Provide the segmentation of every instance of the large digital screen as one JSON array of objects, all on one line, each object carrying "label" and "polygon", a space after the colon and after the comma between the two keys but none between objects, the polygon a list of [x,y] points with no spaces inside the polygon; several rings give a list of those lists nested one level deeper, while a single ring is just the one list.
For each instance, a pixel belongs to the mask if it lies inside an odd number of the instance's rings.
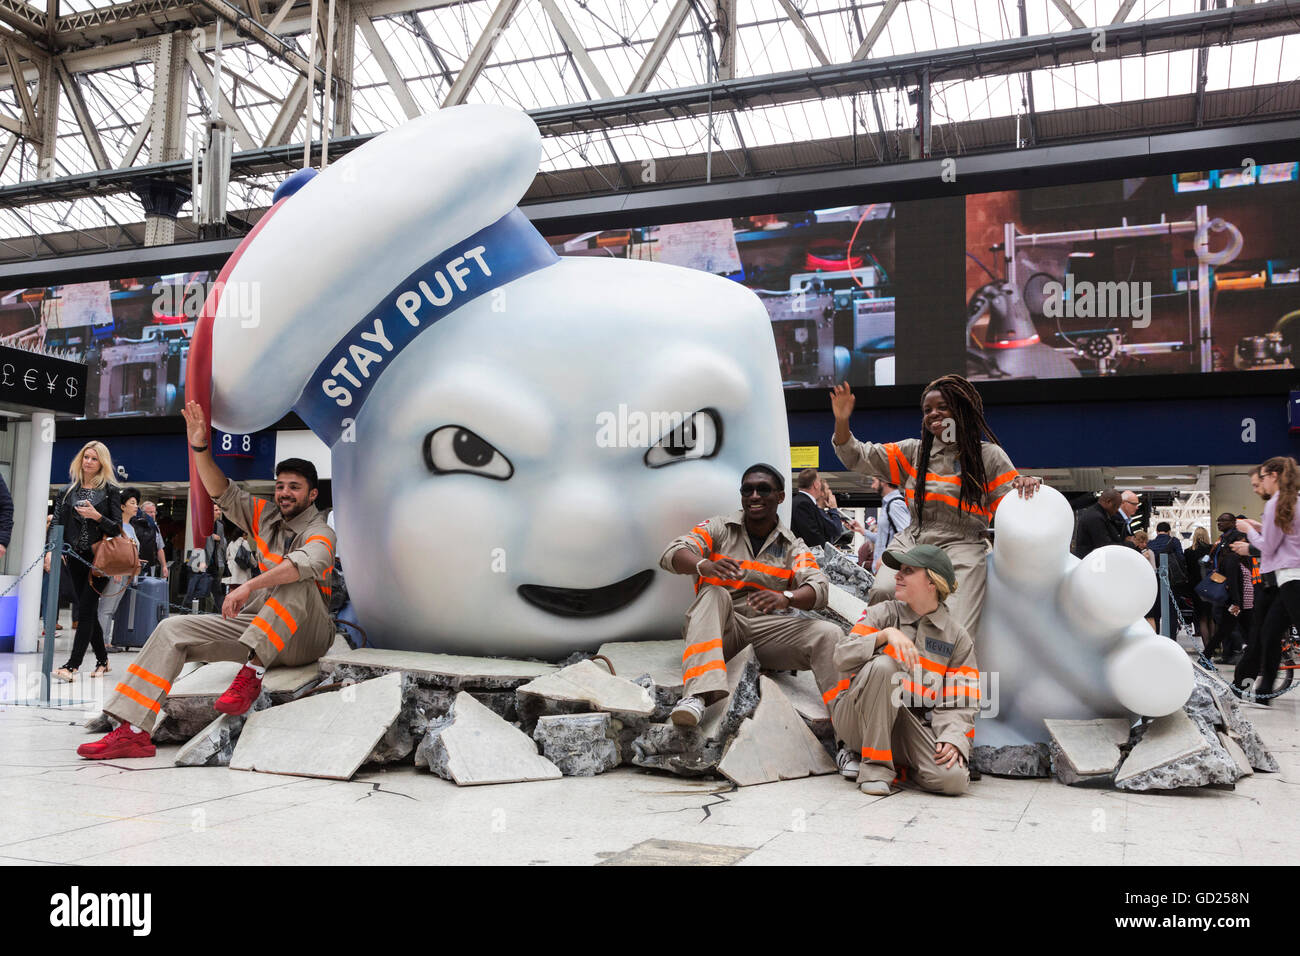
[{"label": "large digital screen", "polygon": [[596,231],[547,237],[558,254],[566,256],[603,256],[658,261],[707,271],[743,284],[758,295],[771,318],[783,382],[787,388],[829,387],[844,379],[860,385],[894,385],[895,324],[893,204],[879,203],[614,230]]},{"label": "large digital screen", "polygon": [[180,414],[190,339],[208,289],[209,272],[195,272],[164,276],[133,277],[48,287],[31,287],[0,292],[0,341],[26,348],[38,348],[87,365],[86,418],[108,418]]},{"label": "large digital screen", "polygon": [[966,214],[967,374],[974,379],[1100,377],[1123,375],[1291,368],[1300,353],[1300,232],[1294,226],[1300,210],[1300,164],[1248,165],[1244,167],[968,196]]}]

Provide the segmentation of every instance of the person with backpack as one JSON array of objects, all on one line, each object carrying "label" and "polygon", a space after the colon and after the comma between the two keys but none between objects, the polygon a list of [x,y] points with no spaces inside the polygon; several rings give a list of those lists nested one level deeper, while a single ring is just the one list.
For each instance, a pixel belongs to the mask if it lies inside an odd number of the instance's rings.
[{"label": "person with backpack", "polygon": [[[1217,663],[1225,663],[1231,660],[1236,650],[1244,599],[1240,558],[1231,548],[1232,543],[1247,537],[1235,528],[1237,517],[1228,511],[1218,515],[1217,524],[1221,534],[1207,558],[1209,582],[1203,579],[1201,583],[1202,594],[1213,606],[1214,632],[1202,653],[1210,659],[1217,649],[1222,651]],[[1218,590],[1218,599],[1210,592]],[[1246,635],[1244,631],[1241,636],[1242,644]],[[1223,585],[1216,589],[1211,585]]]},{"label": "person with backpack", "polygon": [[911,514],[905,498],[898,485],[890,484],[887,480],[877,477],[872,479],[873,490],[882,496],[882,505],[877,520],[873,553],[873,572],[877,570],[887,546],[894,537],[911,523]]},{"label": "person with backpack", "polygon": [[161,532],[152,513],[153,502],[145,501],[131,520],[140,548],[140,557],[144,567],[142,572],[149,576],[167,576],[167,572]]},{"label": "person with backpack", "polygon": [[[1160,565],[1160,555],[1166,554],[1170,589],[1173,600],[1191,603],[1191,594],[1187,574],[1185,558],[1181,542],[1171,534],[1171,526],[1169,522],[1164,521],[1157,523],[1157,535],[1149,541],[1148,547],[1155,558],[1155,566],[1158,572]],[[1176,628],[1170,627],[1171,636],[1175,633]]]},{"label": "person with backpack", "polygon": [[228,543],[226,554],[227,575],[221,580],[226,587],[226,592],[250,580],[258,572],[258,560],[241,532]]}]

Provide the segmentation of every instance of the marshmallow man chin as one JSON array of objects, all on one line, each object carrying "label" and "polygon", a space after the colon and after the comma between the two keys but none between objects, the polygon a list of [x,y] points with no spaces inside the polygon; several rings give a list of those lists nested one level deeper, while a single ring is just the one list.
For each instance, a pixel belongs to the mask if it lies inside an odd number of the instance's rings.
[{"label": "marshmallow man chin", "polygon": [[[692,596],[691,579],[659,570],[657,561],[668,541],[708,516],[737,510],[741,471],[759,459],[789,472],[783,393],[770,325],[761,303],[744,287],[705,274],[658,264],[569,258],[507,285],[502,296],[476,299],[420,335],[381,375],[356,420],[355,442],[340,441],[332,451],[341,546],[349,556],[348,583],[362,623],[375,641],[402,648],[558,658],[612,640],[675,636]],[[691,413],[715,410],[722,440],[706,457],[647,467],[647,450],[660,435],[635,434],[635,413]],[[650,571],[647,590],[608,613],[578,618],[551,613],[521,596],[520,586],[597,591]],[[454,425],[468,429],[492,447],[480,457],[480,473],[433,474],[423,451],[429,434]]]},{"label": "marshmallow man chin", "polygon": [[540,134],[525,113],[493,105],[465,105],[428,114],[381,135],[340,159],[266,214],[257,234],[242,245],[225,284],[208,304],[218,312],[213,329],[213,423],[222,430],[243,434],[270,426],[292,407],[322,356],[315,342],[337,342],[405,277],[440,253],[511,211],[534,179],[541,153]]}]

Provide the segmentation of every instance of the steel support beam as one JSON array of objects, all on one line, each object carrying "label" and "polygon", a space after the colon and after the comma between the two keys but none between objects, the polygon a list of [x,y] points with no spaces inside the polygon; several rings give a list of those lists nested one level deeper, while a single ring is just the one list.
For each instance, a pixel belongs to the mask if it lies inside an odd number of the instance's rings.
[{"label": "steel support beam", "polygon": [[[257,145],[243,124],[237,111],[229,101],[222,90],[218,89],[217,94],[218,99],[217,106],[219,114],[231,130],[239,147],[246,150],[254,149]],[[211,90],[213,86],[213,74],[204,57],[187,46],[185,58],[203,90]]]},{"label": "steel support beam", "polygon": [[[236,28],[237,33],[251,38],[274,56],[306,75],[312,70],[311,64],[279,36],[271,32],[234,5],[224,0],[199,0],[202,4],[218,16]],[[324,70],[316,66],[317,80],[324,83]]]},{"label": "steel support beam", "polygon": [[821,65],[826,66],[830,64],[830,60],[800,11],[794,4],[792,0],[778,0],[788,17],[800,33],[810,50]]},{"label": "steel support beam", "polygon": [[56,60],[55,67],[60,84],[77,121],[97,169],[108,169],[112,168],[95,123],[88,110],[81,90],[76,81],[60,62]]},{"label": "steel support beam", "polygon": [[566,49],[578,67],[595,89],[598,97],[604,99],[612,98],[615,94],[598,69],[576,31],[563,14],[554,0],[540,0],[541,6],[559,35]]},{"label": "steel support beam", "polygon": [[690,0],[676,0],[665,21],[637,71],[627,91],[627,96],[643,93],[648,87],[691,9]]},{"label": "steel support beam", "polygon": [[421,116],[419,108],[405,81],[371,20],[363,14],[356,19],[365,42],[408,120]]},{"label": "steel support beam", "polygon": [[715,28],[719,38],[716,79],[726,80],[735,78],[736,42],[736,0],[714,0]]},{"label": "steel support beam", "polygon": [[499,0],[442,104],[443,108],[461,104],[479,76],[496,41],[507,26],[520,0]]},{"label": "steel support beam", "polygon": [[866,58],[884,30],[889,20],[898,6],[901,0],[887,0],[866,36],[855,53],[852,59],[858,61]]},{"label": "steel support beam", "polygon": [[1054,5],[1065,17],[1070,24],[1072,29],[1082,29],[1086,28],[1086,24],[1073,8],[1069,5],[1068,0],[1052,0]]}]

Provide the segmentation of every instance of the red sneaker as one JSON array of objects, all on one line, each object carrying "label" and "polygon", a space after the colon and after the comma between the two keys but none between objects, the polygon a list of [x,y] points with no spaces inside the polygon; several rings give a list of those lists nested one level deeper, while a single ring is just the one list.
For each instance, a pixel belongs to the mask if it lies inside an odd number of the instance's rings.
[{"label": "red sneaker", "polygon": [[148,757],[156,756],[156,749],[147,731],[132,732],[128,723],[124,722],[100,740],[80,745],[77,750],[78,755],[88,759],[106,759]]},{"label": "red sneaker", "polygon": [[260,695],[263,680],[257,677],[252,667],[245,665],[236,676],[228,689],[214,704],[216,711],[231,715],[241,715],[247,712]]}]

